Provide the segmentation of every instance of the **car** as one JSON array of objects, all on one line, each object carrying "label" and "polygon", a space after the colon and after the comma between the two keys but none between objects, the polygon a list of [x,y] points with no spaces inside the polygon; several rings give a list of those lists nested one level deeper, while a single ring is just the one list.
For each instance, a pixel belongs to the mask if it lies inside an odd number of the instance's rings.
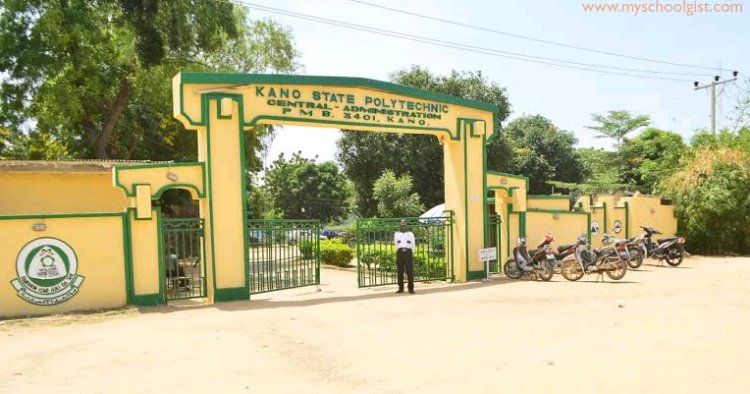
[{"label": "car", "polygon": [[343,232],[335,230],[327,229],[321,229],[320,231],[320,235],[327,237],[324,239],[330,239],[339,237]]}]

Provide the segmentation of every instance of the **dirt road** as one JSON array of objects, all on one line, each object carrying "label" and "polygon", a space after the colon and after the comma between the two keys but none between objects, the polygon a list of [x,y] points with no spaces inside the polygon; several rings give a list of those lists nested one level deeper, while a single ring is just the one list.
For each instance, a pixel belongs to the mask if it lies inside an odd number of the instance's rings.
[{"label": "dirt road", "polygon": [[750,354],[750,258],[691,258],[678,268],[645,265],[641,271],[629,271],[621,282],[594,283],[596,276],[586,276],[579,282],[568,282],[558,275],[549,283],[497,279],[491,283],[439,286],[418,286],[416,295],[395,295],[392,288],[357,290],[353,273],[324,269],[321,293],[310,287],[257,297],[253,301],[194,308],[154,308],[99,315],[8,321],[0,324],[0,392],[89,393],[289,393],[376,393],[449,392],[472,393],[522,392],[631,393],[726,393],[746,391],[750,384],[747,364]]}]

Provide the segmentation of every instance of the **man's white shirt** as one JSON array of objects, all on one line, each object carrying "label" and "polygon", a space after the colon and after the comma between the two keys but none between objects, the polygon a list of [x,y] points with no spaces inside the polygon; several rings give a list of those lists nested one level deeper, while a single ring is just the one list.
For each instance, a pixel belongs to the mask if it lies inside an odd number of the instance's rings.
[{"label": "man's white shirt", "polygon": [[410,231],[403,232],[397,231],[394,236],[394,242],[396,249],[408,248],[413,251],[415,248],[415,239],[414,234]]}]

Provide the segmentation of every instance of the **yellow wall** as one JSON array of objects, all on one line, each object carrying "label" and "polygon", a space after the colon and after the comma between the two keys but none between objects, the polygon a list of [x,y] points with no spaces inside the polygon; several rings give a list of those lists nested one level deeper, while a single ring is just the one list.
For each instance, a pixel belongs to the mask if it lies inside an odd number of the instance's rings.
[{"label": "yellow wall", "polygon": [[528,196],[527,199],[527,209],[534,209],[557,210],[564,210],[566,211],[570,209],[569,200],[568,196],[563,196],[560,198],[553,196],[536,197]]},{"label": "yellow wall", "polygon": [[[39,315],[84,310],[120,307],[126,305],[126,276],[125,243],[123,235],[124,219],[123,214],[108,214],[109,216],[86,217],[32,218],[13,219],[6,217],[0,218],[0,232],[3,246],[0,250],[0,295],[0,316]],[[41,306],[29,303],[18,296],[17,292],[10,282],[17,278],[16,263],[17,256],[27,243],[38,238],[56,238],[68,244],[74,251],[78,261],[78,274],[84,277],[79,293],[68,300],[57,305]],[[47,226],[45,231],[32,231],[32,224],[41,222]]]},{"label": "yellow wall", "polygon": [[130,223],[132,242],[131,241],[134,291],[134,296],[154,296],[158,297],[161,291],[160,284],[160,269],[159,226],[159,214],[157,210],[152,210],[152,219],[148,220],[136,220],[135,213],[132,209],[128,211],[128,216]]},{"label": "yellow wall", "polygon": [[591,237],[591,245],[594,247],[599,247],[603,246],[601,240],[605,232],[605,209],[602,207],[591,206],[591,219],[592,227],[594,223],[599,223],[599,230],[597,235],[592,230]]},{"label": "yellow wall", "polygon": [[0,172],[0,215],[39,214],[71,213],[86,212],[122,212],[127,204],[127,199],[123,191],[112,186],[111,174],[105,173],[86,173]]},{"label": "yellow wall", "polygon": [[665,235],[660,235],[659,238],[673,236],[677,233],[677,222],[674,212],[674,206],[670,205],[662,205],[660,197],[654,196],[637,195],[623,199],[629,203],[630,216],[630,231],[632,237],[644,233],[640,226],[652,227],[662,232]]},{"label": "yellow wall", "polygon": [[575,243],[578,236],[587,234],[588,222],[588,213],[582,212],[572,212],[560,213],[548,212],[528,211],[526,214],[526,227],[528,244],[529,248],[536,248],[546,235],[547,233],[551,233],[554,239],[554,245],[557,246],[567,244]]}]

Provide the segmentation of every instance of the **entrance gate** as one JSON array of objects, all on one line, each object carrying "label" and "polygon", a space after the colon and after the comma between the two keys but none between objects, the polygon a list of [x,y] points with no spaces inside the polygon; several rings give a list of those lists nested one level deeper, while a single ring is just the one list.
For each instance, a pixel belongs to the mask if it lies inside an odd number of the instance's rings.
[{"label": "entrance gate", "polygon": [[197,298],[206,297],[206,284],[204,234],[204,221],[200,218],[161,218],[161,230],[164,268],[163,280],[164,284],[164,294],[167,301],[171,300]]},{"label": "entrance gate", "polygon": [[255,294],[312,285],[320,285],[320,222],[316,220],[247,220],[247,226],[249,277],[250,294]]},{"label": "entrance gate", "polygon": [[453,254],[453,215],[437,218],[386,218],[358,220],[356,224],[358,287],[368,287],[397,284],[396,250],[393,241],[394,233],[399,230],[399,224],[401,220],[405,220],[409,229],[415,234],[416,248],[414,255],[414,282],[421,282],[454,279]]}]

